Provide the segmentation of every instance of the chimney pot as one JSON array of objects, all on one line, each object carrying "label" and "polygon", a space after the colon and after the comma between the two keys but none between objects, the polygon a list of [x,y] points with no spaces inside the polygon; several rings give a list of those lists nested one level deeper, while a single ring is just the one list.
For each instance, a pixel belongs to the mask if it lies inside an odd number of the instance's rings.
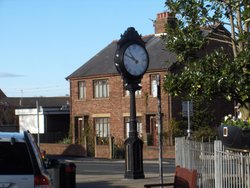
[{"label": "chimney pot", "polygon": [[155,34],[157,34],[164,33],[165,31],[165,26],[168,22],[170,20],[174,21],[176,20],[172,18],[175,16],[173,16],[168,12],[161,12],[163,13],[158,13],[157,15],[157,19],[156,19],[154,24],[155,30]]}]

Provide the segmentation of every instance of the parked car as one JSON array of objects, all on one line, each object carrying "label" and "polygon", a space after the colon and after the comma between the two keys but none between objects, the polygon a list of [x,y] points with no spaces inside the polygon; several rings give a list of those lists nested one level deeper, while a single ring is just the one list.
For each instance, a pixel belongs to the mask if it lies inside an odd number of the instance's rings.
[{"label": "parked car", "polygon": [[0,187],[3,188],[52,188],[51,180],[47,172],[40,152],[36,144],[32,135],[27,131],[21,133],[9,132],[0,132]]}]

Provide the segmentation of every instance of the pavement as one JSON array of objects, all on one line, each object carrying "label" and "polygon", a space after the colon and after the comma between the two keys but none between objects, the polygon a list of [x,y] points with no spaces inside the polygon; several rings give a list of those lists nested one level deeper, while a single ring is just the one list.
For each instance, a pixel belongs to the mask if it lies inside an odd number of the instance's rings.
[{"label": "pavement", "polygon": [[[73,162],[77,165],[76,180],[76,188],[139,188],[143,188],[145,184],[160,183],[160,179],[158,169],[156,171],[155,168],[158,168],[158,161],[144,161],[144,172],[145,178],[141,179],[124,179],[124,169],[120,168],[124,166],[124,161],[110,160],[86,159],[79,159],[81,160],[73,159],[68,159],[64,162]],[[166,183],[173,182],[174,173],[170,172],[171,173],[163,173],[163,182]],[[172,164],[168,164],[168,162],[164,162],[164,165],[173,166],[173,162],[169,162]],[[95,168],[91,167],[96,165],[103,169],[102,170]],[[152,167],[155,170],[151,170]]]},{"label": "pavement", "polygon": [[[110,175],[104,174],[102,175],[96,176],[90,175],[92,176],[86,175],[76,175],[76,188],[139,188],[143,188],[145,184],[160,183],[160,177],[154,174],[145,174],[145,178],[143,179],[124,179],[123,175]],[[164,183],[171,182],[173,182],[173,177],[174,176],[170,175],[168,176],[164,176]]]}]

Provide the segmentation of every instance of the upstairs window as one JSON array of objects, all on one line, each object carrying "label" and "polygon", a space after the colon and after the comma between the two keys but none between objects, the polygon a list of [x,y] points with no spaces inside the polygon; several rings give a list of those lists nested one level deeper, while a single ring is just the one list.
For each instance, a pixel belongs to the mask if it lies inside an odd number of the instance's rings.
[{"label": "upstairs window", "polygon": [[150,78],[150,84],[151,82],[150,89],[151,87],[150,93],[153,97],[157,97],[157,74],[153,74],[155,75],[151,75]]},{"label": "upstairs window", "polygon": [[93,84],[94,86],[94,98],[108,98],[109,96],[109,87],[108,80],[94,80]]},{"label": "upstairs window", "polygon": [[78,84],[78,99],[80,100],[84,100],[86,97],[86,85],[85,81],[79,81]]}]

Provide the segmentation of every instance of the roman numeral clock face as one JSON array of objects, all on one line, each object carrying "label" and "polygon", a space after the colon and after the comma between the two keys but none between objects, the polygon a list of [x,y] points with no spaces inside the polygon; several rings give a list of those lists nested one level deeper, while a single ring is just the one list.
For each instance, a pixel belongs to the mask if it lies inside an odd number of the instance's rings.
[{"label": "roman numeral clock face", "polygon": [[135,44],[130,44],[126,49],[123,56],[124,66],[128,73],[132,75],[133,76],[139,76],[144,74],[147,69],[148,65],[148,55],[145,49],[141,45]]}]

